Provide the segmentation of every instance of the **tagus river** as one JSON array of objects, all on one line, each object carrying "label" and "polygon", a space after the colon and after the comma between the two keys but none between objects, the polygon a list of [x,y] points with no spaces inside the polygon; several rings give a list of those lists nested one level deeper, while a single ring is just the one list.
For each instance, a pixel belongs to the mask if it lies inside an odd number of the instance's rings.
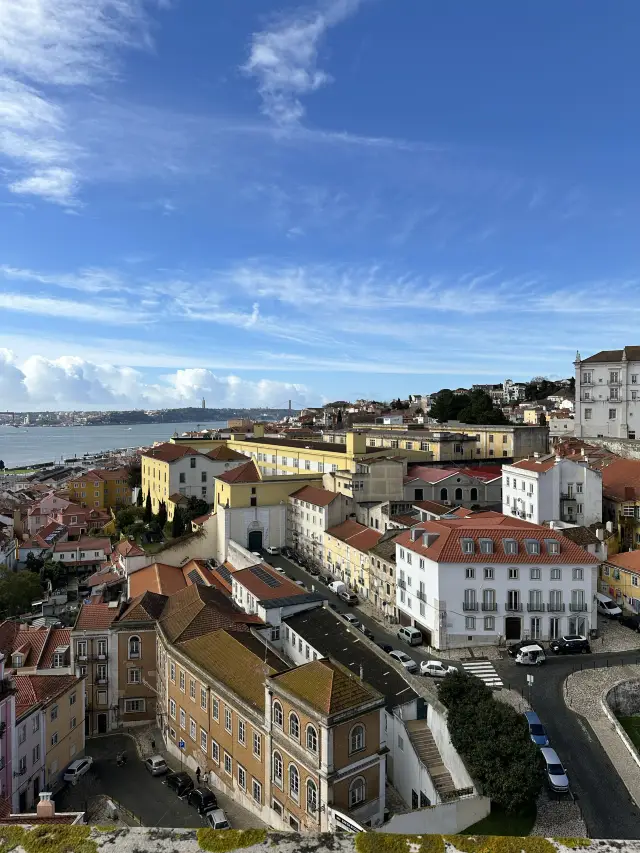
[{"label": "tagus river", "polygon": [[125,426],[24,427],[0,426],[0,458],[7,468],[20,467],[43,462],[55,462],[107,450],[145,446],[157,441],[168,440],[173,434],[208,427],[219,428],[226,427],[226,422],[197,423],[160,423]]}]

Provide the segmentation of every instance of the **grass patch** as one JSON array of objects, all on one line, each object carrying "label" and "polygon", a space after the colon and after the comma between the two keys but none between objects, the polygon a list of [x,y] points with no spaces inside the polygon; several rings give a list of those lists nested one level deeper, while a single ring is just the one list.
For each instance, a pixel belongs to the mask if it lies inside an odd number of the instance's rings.
[{"label": "grass patch", "polygon": [[97,844],[89,838],[91,828],[87,826],[49,825],[42,825],[24,833],[21,845],[28,853],[97,853]]},{"label": "grass patch", "polygon": [[415,849],[415,845],[419,845],[418,853],[445,853],[445,843],[442,835],[413,835],[371,832],[362,832],[356,835],[355,844],[357,853],[409,853],[409,849]]},{"label": "grass patch", "polygon": [[245,830],[214,830],[210,828],[202,828],[197,830],[197,837],[200,848],[211,853],[227,853],[236,849],[249,847],[266,841],[266,830],[257,829]]},{"label": "grass patch", "polygon": [[0,473],[10,475],[28,475],[36,473],[36,469],[31,468],[27,467],[21,468],[14,468],[8,469],[6,468]]},{"label": "grass patch", "polygon": [[536,816],[536,808],[534,803],[528,809],[514,813],[508,812],[493,803],[489,815],[471,826],[464,830],[464,835],[523,836],[528,836],[535,822]]},{"label": "grass patch", "polygon": [[637,715],[631,716],[618,717],[618,721],[633,743],[637,751],[640,753],[640,716]]},{"label": "grass patch", "polygon": [[479,836],[475,837],[458,835],[445,836],[445,840],[451,843],[455,848],[463,853],[557,853],[557,848],[545,838],[537,837],[531,837]]}]

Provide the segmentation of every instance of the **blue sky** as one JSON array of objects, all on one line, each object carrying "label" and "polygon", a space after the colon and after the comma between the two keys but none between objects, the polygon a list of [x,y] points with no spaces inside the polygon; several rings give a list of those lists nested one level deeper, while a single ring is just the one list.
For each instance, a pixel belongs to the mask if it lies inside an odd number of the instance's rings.
[{"label": "blue sky", "polygon": [[472,4],[461,0],[327,0],[296,5],[258,0],[3,0],[0,20],[0,408],[152,407],[196,404],[204,394],[209,405],[277,405],[359,397],[389,398],[481,381],[569,375],[576,350],[586,354],[635,342],[640,288],[637,236],[640,180],[637,152],[640,6],[628,0],[606,7],[591,0],[523,4],[500,0]]}]

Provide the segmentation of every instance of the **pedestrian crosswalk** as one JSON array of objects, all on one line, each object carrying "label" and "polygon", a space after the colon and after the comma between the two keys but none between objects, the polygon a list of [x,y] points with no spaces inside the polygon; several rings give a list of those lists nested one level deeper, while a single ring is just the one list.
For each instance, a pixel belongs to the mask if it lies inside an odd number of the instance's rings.
[{"label": "pedestrian crosswalk", "polygon": [[495,689],[499,689],[503,687],[503,683],[491,662],[487,661],[474,661],[472,662],[462,662],[462,668],[467,674],[476,676],[484,682],[488,686]]}]

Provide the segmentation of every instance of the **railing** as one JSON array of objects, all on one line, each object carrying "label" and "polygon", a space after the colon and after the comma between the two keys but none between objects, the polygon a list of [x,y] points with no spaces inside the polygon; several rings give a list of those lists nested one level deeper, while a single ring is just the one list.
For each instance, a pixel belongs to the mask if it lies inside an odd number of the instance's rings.
[{"label": "railing", "polygon": [[577,499],[576,495],[567,493],[561,493],[560,497],[562,502],[563,501],[576,501]]},{"label": "railing", "polygon": [[496,602],[487,602],[483,601],[481,605],[482,611],[487,612],[497,612],[498,606]]},{"label": "railing", "polygon": [[397,579],[396,583],[399,588],[405,590],[407,589],[406,581],[401,579]]},{"label": "railing", "polygon": [[561,602],[551,602],[547,604],[547,612],[565,612],[565,604]]},{"label": "railing", "polygon": [[586,602],[577,602],[579,603],[570,602],[569,608],[571,612],[586,612],[588,609]]},{"label": "railing", "polygon": [[505,610],[508,612],[522,612],[523,608],[522,603],[516,602],[507,602],[505,605]]},{"label": "railing", "polygon": [[622,384],[620,380],[608,380],[607,383],[608,386],[621,386],[621,384]]},{"label": "railing", "polygon": [[530,601],[527,605],[527,612],[545,612],[545,604],[542,602],[535,603]]},{"label": "railing", "polygon": [[420,590],[418,590],[415,594],[418,599],[426,603],[427,600],[426,593]]},{"label": "railing", "polygon": [[95,684],[100,685],[106,685],[108,681],[107,675],[103,677],[97,677],[95,681]]},{"label": "railing", "polygon": [[475,601],[463,601],[462,608],[463,606],[463,611],[478,611],[478,603]]}]

